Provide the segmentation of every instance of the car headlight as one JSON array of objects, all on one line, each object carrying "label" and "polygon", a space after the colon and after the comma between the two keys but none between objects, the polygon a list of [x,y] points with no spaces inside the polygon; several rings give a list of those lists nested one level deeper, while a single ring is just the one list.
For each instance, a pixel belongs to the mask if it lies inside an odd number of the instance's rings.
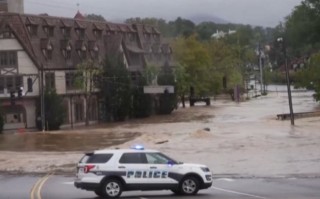
[{"label": "car headlight", "polygon": [[201,167],[201,170],[204,172],[210,172],[209,168],[205,167]]}]

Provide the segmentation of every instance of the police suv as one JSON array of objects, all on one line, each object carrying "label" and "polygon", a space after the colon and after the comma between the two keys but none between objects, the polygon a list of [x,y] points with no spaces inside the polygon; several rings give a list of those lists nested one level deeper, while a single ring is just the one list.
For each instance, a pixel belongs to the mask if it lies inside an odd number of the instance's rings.
[{"label": "police suv", "polygon": [[120,196],[123,191],[138,190],[144,191],[147,190],[172,190],[175,194],[190,195],[195,195],[201,189],[209,188],[212,184],[212,174],[207,166],[195,164],[189,164],[178,162],[155,150],[144,150],[142,146],[137,146],[131,149],[99,150],[85,154],[78,164],[76,179],[74,184],[76,188],[82,189],[95,192],[98,196],[106,198],[116,198]]}]

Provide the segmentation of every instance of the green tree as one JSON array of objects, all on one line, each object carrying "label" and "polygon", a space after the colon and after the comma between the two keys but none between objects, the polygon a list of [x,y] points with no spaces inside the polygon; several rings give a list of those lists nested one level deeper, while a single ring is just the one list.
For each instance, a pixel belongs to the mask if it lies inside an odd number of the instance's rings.
[{"label": "green tree", "polygon": [[178,66],[174,67],[174,71],[176,80],[176,89],[175,91],[177,95],[180,99],[182,103],[182,107],[185,108],[185,96],[188,94],[189,90],[190,84],[188,83],[189,75],[186,71],[185,67],[184,67],[181,65],[176,65]]},{"label": "green tree", "polygon": [[[45,117],[45,126],[46,130],[59,130],[61,125],[63,124],[64,119],[66,116],[66,111],[64,106],[63,105],[63,101],[62,97],[58,95],[54,89],[50,89],[46,90],[44,95],[45,111],[44,109]],[[36,115],[40,116],[40,100],[38,100],[37,112],[38,114]],[[39,130],[40,128],[41,130],[41,123],[38,121],[37,125]]]},{"label": "green tree", "polygon": [[92,14],[88,14],[84,16],[86,17],[85,18],[89,20],[97,21],[106,22],[106,20],[102,15]]},{"label": "green tree", "polygon": [[320,53],[315,53],[317,54],[312,55],[310,59],[310,61],[305,69],[301,71],[297,74],[296,82],[296,86],[303,87],[305,87],[309,89],[314,89],[315,91],[315,93],[314,98],[318,101],[320,101],[320,57]]},{"label": "green tree", "polygon": [[97,92],[97,77],[100,75],[101,71],[101,67],[94,61],[90,59],[89,59],[77,65],[76,79],[75,82],[77,87],[83,92],[85,100],[86,106],[86,110],[85,123],[87,127],[89,124],[89,120],[90,110],[94,107],[91,107],[91,103],[93,95]]},{"label": "green tree", "polygon": [[291,53],[295,56],[301,56],[305,54],[313,51],[319,49],[320,45],[320,0],[304,0],[300,5],[295,7],[294,11],[287,17],[285,25],[285,35],[287,40],[287,44],[290,50],[289,53]]},{"label": "green tree", "polygon": [[[180,81],[182,80],[188,83],[188,87],[193,86],[195,90],[195,95],[208,95],[210,91],[211,74],[208,71],[210,63],[210,60],[208,52],[204,45],[198,41],[194,35],[185,39],[181,37],[176,40],[173,46],[175,59],[176,59],[183,69],[182,71],[189,75],[183,75],[185,78],[176,80]],[[185,83],[178,82],[179,87]],[[183,94],[185,90],[182,90]]]},{"label": "green tree", "polygon": [[[238,49],[233,47],[222,40],[214,40],[209,42],[207,46],[210,58],[211,58],[210,62],[210,66],[209,70],[211,75],[213,76],[211,79],[211,90],[215,92],[212,94],[218,94],[224,89],[227,91],[233,90],[235,86],[243,84],[242,66],[243,62],[239,59],[242,55],[239,55]],[[226,89],[222,86],[223,78],[226,78]]]},{"label": "green tree", "polygon": [[99,86],[101,90],[105,100],[106,106],[106,112],[109,113],[109,119],[116,121],[122,121],[126,119],[130,114],[131,102],[131,83],[130,74],[127,69],[124,63],[123,56],[120,52],[116,51],[108,55],[105,59],[103,66],[103,70],[101,74]]}]

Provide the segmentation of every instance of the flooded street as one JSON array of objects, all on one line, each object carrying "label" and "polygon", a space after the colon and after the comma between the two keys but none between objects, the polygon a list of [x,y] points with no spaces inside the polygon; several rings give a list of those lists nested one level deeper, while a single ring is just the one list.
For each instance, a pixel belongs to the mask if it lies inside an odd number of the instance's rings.
[{"label": "flooded street", "polygon": [[140,135],[139,133],[125,133],[125,134],[113,132],[108,132],[106,133],[87,130],[88,131],[75,132],[53,133],[24,133],[8,134],[0,135],[0,150],[11,151],[23,152],[30,151],[89,151],[94,150],[98,148],[103,148],[112,146],[124,143]]},{"label": "flooded street", "polygon": [[[289,120],[282,121],[277,119],[276,115],[289,112],[287,93],[284,86],[269,87],[270,91],[268,95],[256,98],[240,103],[233,102],[227,99],[212,100],[212,106],[208,107],[201,103],[192,108],[188,107],[184,109],[180,108],[168,116],[153,116],[149,118],[131,120],[127,122],[101,125],[88,129],[70,130],[46,133],[7,134],[0,136],[0,149],[1,171],[17,172],[45,172],[49,171],[64,172],[73,172],[75,163],[79,160],[85,151],[103,148],[116,147],[127,148],[134,144],[142,144],[149,148],[161,150],[179,161],[202,163],[208,165],[216,175],[241,176],[253,176],[266,177],[293,176],[316,177],[320,176],[320,130],[320,117],[297,119],[292,127]],[[312,97],[313,92],[293,90],[293,106],[294,112],[320,111],[319,103],[315,102]]]}]

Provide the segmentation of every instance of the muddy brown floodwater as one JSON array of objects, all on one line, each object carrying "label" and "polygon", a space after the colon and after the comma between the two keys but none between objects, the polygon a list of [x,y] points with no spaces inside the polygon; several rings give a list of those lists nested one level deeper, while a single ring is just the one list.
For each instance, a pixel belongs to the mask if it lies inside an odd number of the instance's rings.
[{"label": "muddy brown floodwater", "polygon": [[100,148],[104,148],[124,143],[130,140],[135,138],[141,134],[139,133],[133,133],[99,132],[95,132],[85,131],[87,132],[71,133],[34,133],[36,132],[28,133],[24,133],[6,134],[0,135],[0,150],[4,151],[87,151],[94,150]]}]

